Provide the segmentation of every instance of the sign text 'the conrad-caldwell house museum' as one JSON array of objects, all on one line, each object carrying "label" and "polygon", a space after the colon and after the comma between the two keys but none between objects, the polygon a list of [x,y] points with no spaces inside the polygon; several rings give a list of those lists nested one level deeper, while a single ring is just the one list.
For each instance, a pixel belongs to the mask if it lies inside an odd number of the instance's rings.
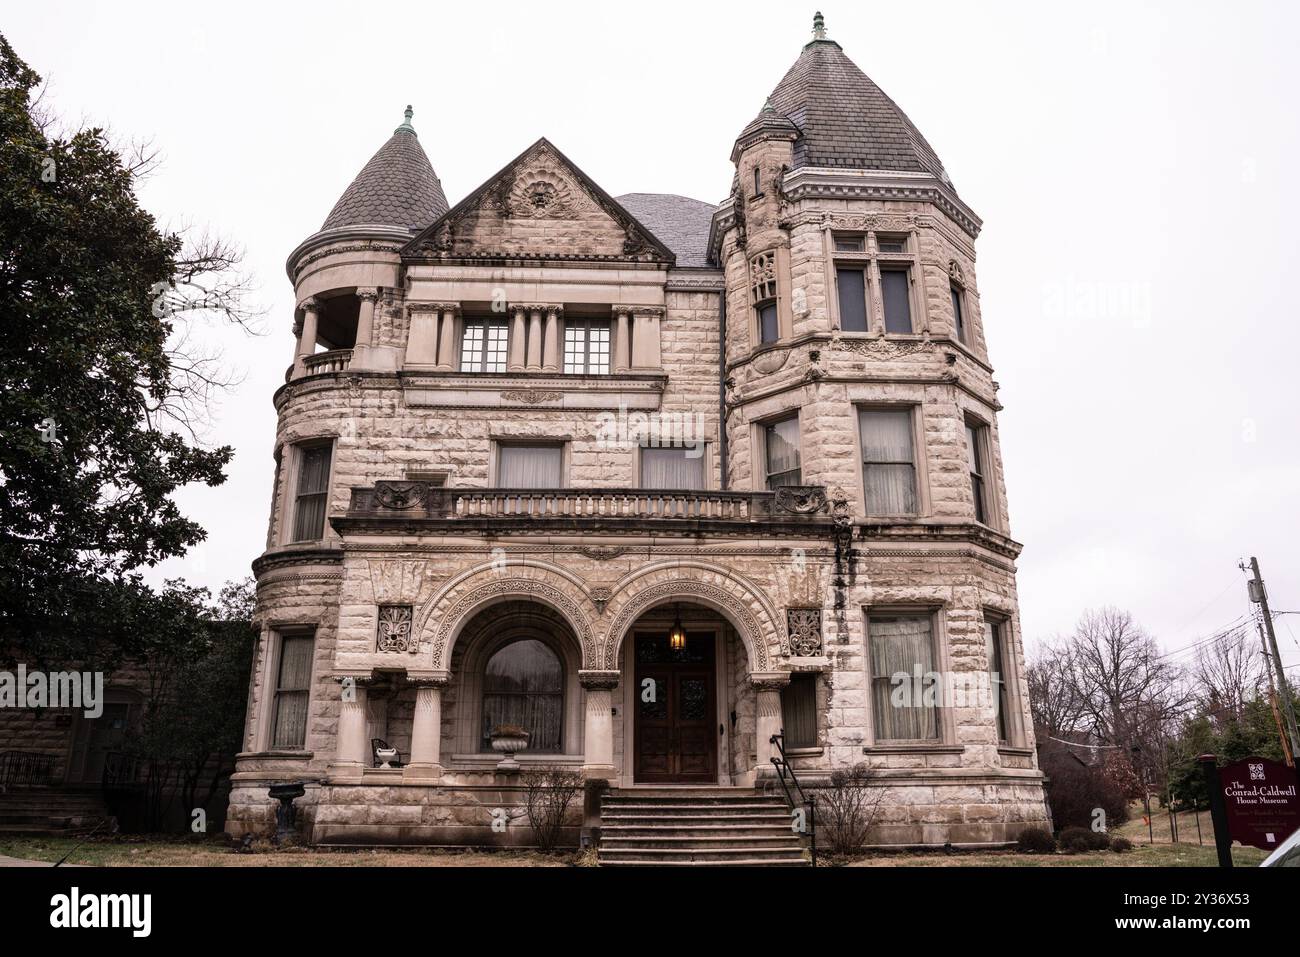
[{"label": "sign text 'the conrad-caldwell house museum'", "polygon": [[256,562],[258,643],[246,736],[231,796],[230,832],[265,831],[274,815],[268,785],[303,780],[302,830],[317,843],[527,844],[526,826],[492,830],[494,810],[519,807],[519,774],[502,769],[492,732],[516,726],[529,735],[518,764],[557,763],[610,782],[613,799],[770,790],[776,733],[804,785],[825,782],[832,769],[867,762],[888,790],[872,843],[961,845],[1005,841],[1046,817],[1029,713],[997,419],[999,407],[976,279],[974,243],[980,224],[911,120],[829,39],[820,25],[735,146],[732,191],[721,206],[654,192],[611,197],[546,138],[534,143],[451,209],[409,115],[287,262],[296,293],[294,362],[277,394],[276,480],[266,551]]}]

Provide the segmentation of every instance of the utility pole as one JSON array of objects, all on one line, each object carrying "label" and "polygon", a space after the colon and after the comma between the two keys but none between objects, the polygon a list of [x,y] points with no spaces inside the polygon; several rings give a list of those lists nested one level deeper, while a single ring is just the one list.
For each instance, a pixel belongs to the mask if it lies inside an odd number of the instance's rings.
[{"label": "utility pole", "polygon": [[1286,716],[1290,742],[1290,751],[1293,756],[1300,752],[1300,734],[1298,730],[1292,698],[1283,668],[1277,643],[1265,588],[1261,575],[1257,558],[1252,556],[1249,563],[1254,578],[1248,582],[1249,595],[1252,602],[1260,605],[1263,619],[1263,625],[1267,633],[1268,645],[1271,652],[1268,656],[1276,675],[1277,691],[1281,696]]}]

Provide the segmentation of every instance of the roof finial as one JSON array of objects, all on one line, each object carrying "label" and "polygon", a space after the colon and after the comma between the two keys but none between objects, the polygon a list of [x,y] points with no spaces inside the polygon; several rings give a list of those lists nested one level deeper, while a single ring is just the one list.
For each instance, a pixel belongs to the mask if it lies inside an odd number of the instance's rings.
[{"label": "roof finial", "polygon": [[411,123],[413,115],[413,110],[412,106],[408,104],[404,112],[404,121],[394,132],[407,132],[416,133]]},{"label": "roof finial", "polygon": [[818,10],[815,14],[813,24],[813,40],[823,40],[827,39],[825,27],[824,18],[821,12]]}]

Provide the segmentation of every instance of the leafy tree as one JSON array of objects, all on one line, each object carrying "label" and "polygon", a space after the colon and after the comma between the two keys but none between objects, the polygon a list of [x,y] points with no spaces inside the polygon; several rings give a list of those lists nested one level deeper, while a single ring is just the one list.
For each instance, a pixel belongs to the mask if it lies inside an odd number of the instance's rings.
[{"label": "leafy tree", "polygon": [[76,660],[112,665],[135,624],[121,615],[143,601],[135,571],[184,552],[205,537],[202,528],[182,514],[171,495],[186,483],[221,484],[232,449],[197,445],[187,414],[219,380],[208,361],[185,346],[184,316],[194,310],[223,313],[241,323],[247,315],[239,304],[244,285],[237,278],[208,283],[213,295],[204,294],[204,275],[230,276],[239,254],[225,245],[204,239],[188,254],[181,236],[165,234],[137,201],[133,186],[142,164],[125,162],[99,127],[62,136],[46,135],[50,124],[31,98],[39,78],[0,35],[0,310],[6,329],[0,340],[0,655],[42,663]]},{"label": "leafy tree", "polygon": [[132,660],[140,663],[146,678],[143,715],[127,744],[140,769],[145,799],[145,829],[161,830],[171,798],[178,796],[187,815],[193,808],[206,807],[233,769],[233,757],[240,749],[255,634],[247,614],[251,609],[252,580],[226,584],[215,607],[210,604],[210,592],[173,579],[160,591],[136,590],[134,618],[138,623],[127,649]]}]

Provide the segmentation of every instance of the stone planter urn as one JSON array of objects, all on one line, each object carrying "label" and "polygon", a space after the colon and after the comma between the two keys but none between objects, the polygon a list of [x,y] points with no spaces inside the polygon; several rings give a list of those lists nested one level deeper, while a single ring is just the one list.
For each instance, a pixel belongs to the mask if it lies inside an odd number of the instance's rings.
[{"label": "stone planter urn", "polygon": [[394,748],[377,748],[375,752],[376,758],[381,762],[380,769],[390,769],[392,766],[391,762],[397,759],[399,754],[398,750]]},{"label": "stone planter urn", "polygon": [[296,840],[297,834],[296,828],[297,810],[293,803],[295,799],[305,794],[305,785],[301,782],[275,784],[268,788],[269,797],[280,802],[276,810],[277,829],[272,839],[273,844],[278,845]]},{"label": "stone planter urn", "polygon": [[530,737],[530,733],[520,726],[512,725],[505,725],[494,728],[489,736],[493,750],[504,755],[503,759],[496,766],[498,771],[507,772],[517,772],[520,768],[520,763],[514,759],[516,753],[526,750]]}]

